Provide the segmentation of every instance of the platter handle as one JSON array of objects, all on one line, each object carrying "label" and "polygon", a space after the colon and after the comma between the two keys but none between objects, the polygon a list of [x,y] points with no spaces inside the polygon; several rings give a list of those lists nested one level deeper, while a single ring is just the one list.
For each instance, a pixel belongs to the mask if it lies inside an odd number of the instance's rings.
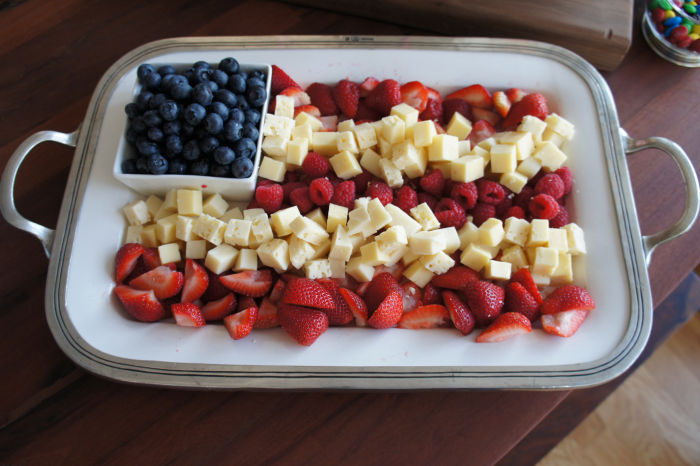
[{"label": "platter handle", "polygon": [[55,231],[25,218],[17,211],[14,199],[14,184],[20,166],[32,149],[41,143],[51,141],[66,145],[75,148],[79,129],[71,133],[65,133],[54,131],[41,131],[33,134],[23,141],[10,157],[0,179],[0,211],[8,223],[37,237],[41,242],[47,256],[49,258]]},{"label": "platter handle", "polygon": [[673,225],[666,229],[651,235],[642,236],[645,252],[645,257],[647,268],[650,263],[652,253],[657,246],[680,236],[687,232],[697,219],[700,206],[700,190],[697,175],[687,154],[678,144],[666,138],[660,137],[652,137],[641,140],[632,139],[624,129],[620,128],[620,133],[626,154],[630,154],[642,150],[650,148],[658,149],[671,156],[681,172],[686,191],[686,198],[685,209],[680,219]]}]

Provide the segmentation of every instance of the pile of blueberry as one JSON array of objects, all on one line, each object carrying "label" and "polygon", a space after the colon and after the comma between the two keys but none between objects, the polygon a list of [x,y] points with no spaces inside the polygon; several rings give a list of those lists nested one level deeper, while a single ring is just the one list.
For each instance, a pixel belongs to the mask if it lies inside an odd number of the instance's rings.
[{"label": "pile of blueberry", "polygon": [[201,60],[180,73],[174,67],[167,65],[156,68],[149,64],[139,65],[137,75],[142,88],[135,101],[126,105],[125,110],[129,120],[125,139],[136,149],[136,158],[124,160],[121,171],[126,174],[175,174],[243,178],[251,177],[256,152],[263,106],[267,97],[265,72],[257,70],[244,73],[235,58],[225,58],[215,67]]}]

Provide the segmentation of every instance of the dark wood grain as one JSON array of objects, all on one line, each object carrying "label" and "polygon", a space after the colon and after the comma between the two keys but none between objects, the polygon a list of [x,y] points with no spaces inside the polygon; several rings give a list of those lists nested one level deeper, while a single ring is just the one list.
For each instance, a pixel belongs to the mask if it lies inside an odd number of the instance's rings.
[{"label": "dark wood grain", "polygon": [[[588,391],[570,392],[267,393],[190,392],[120,385],[83,373],[58,350],[44,319],[44,289],[48,262],[37,239],[6,224],[0,220],[0,252],[4,266],[0,272],[0,325],[8,331],[0,343],[0,369],[5,376],[0,383],[0,462],[7,463],[184,463],[259,462],[292,464],[329,463],[493,464],[525,437],[519,448],[542,452],[571,428],[558,408]],[[1,166],[25,137],[42,129],[72,131],[79,125],[98,80],[114,61],[138,45],[161,38],[188,35],[319,34],[428,34],[420,30],[392,24],[391,18],[374,21],[270,1],[138,1],[108,2],[27,0],[23,2],[0,2],[0,149]],[[620,69],[605,74],[616,98],[622,124],[634,137],[667,136],[687,148],[697,168],[700,133],[691,129],[700,100],[697,95],[698,71],[678,68],[657,58],[642,41],[635,22],[634,43]],[[50,143],[36,149],[21,168],[15,190],[17,207],[26,217],[52,228],[55,224],[72,156],[71,150]],[[649,234],[669,225],[680,215],[682,194],[677,170],[667,158],[647,150],[628,159],[643,231]],[[687,236],[659,248],[650,269],[654,302],[658,305],[700,261],[700,230],[696,226]],[[652,344],[663,339],[677,323],[656,319]],[[547,435],[526,436],[539,423]],[[596,393],[609,393],[613,384],[596,389]]]}]

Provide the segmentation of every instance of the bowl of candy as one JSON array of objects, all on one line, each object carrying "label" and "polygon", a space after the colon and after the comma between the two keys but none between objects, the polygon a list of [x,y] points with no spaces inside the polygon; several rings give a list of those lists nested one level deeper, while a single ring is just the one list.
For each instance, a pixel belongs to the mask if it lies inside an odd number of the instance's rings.
[{"label": "bowl of candy", "polygon": [[689,2],[681,0],[651,0],[642,18],[642,33],[649,46],[661,57],[677,65],[687,67],[700,67],[700,24],[698,11],[694,1]]}]

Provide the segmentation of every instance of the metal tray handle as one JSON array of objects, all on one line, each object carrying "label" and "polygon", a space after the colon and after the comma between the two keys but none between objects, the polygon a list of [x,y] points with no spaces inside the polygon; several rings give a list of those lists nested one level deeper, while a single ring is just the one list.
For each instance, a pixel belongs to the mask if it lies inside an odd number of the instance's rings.
[{"label": "metal tray handle", "polygon": [[75,147],[79,130],[70,133],[63,133],[55,131],[43,131],[35,133],[23,141],[10,157],[0,180],[0,211],[8,223],[37,237],[43,245],[45,253],[49,258],[55,231],[25,218],[17,211],[14,200],[14,184],[20,166],[32,149],[43,142],[51,141],[60,143],[71,147]]},{"label": "metal tray handle", "polygon": [[660,137],[652,137],[642,140],[636,140],[630,137],[624,129],[620,128],[620,132],[625,151],[628,154],[650,148],[659,149],[672,157],[681,172],[686,190],[686,200],[685,209],[680,219],[671,227],[651,235],[643,236],[643,242],[645,250],[645,258],[647,266],[649,266],[652,253],[657,246],[680,236],[687,232],[696,221],[700,207],[700,190],[697,175],[689,158],[683,149],[676,143],[666,138]]}]

